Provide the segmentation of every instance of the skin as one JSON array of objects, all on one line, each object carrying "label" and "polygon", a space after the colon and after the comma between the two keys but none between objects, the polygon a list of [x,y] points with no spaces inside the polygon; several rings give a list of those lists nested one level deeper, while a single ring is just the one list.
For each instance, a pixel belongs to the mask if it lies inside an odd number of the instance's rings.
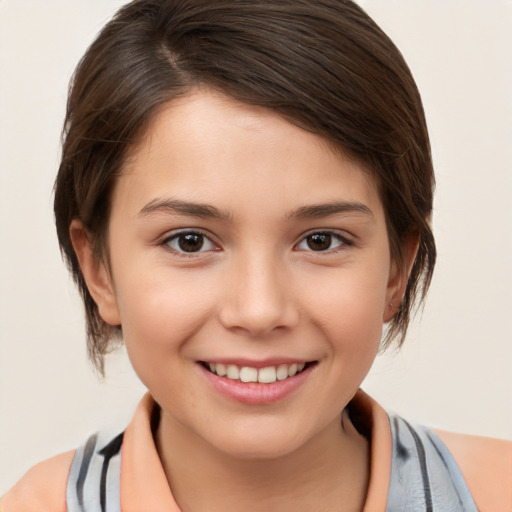
[{"label": "skin", "polygon": [[[176,500],[184,512],[202,510],[340,510],[362,510],[369,478],[368,445],[343,411],[365,377],[378,350],[383,324],[393,318],[393,304],[400,303],[414,254],[414,243],[410,243],[404,268],[398,268],[391,260],[383,206],[369,173],[351,159],[331,150],[324,139],[291,124],[272,111],[240,103],[204,88],[171,103],[157,115],[144,138],[134,150],[114,190],[109,231],[110,267],[93,258],[86,232],[78,220],[70,226],[73,242],[90,290],[105,322],[121,326],[131,363],[163,411],[155,440]],[[212,388],[199,361],[247,360],[257,362],[278,358],[316,362],[296,391],[272,404],[251,405],[228,398]],[[179,230],[205,235],[202,248],[194,253],[180,252]],[[326,249],[311,244],[313,233],[323,233]],[[180,202],[209,205],[207,211],[184,205]],[[312,205],[329,205],[312,212]]]}]

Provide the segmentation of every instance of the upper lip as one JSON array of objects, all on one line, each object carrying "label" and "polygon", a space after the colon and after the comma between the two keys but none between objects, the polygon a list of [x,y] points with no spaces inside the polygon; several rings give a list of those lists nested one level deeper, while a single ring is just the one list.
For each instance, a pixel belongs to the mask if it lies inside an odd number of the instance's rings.
[{"label": "upper lip", "polygon": [[242,367],[261,368],[284,365],[288,365],[314,362],[316,360],[309,359],[282,357],[278,357],[274,358],[269,358],[262,360],[253,360],[245,358],[215,358],[202,360],[201,362],[208,363],[228,365],[234,365],[238,367]]}]

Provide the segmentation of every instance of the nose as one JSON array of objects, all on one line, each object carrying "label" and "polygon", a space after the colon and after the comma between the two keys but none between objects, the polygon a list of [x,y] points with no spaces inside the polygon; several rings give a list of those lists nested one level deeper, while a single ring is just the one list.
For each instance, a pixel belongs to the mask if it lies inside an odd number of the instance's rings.
[{"label": "nose", "polygon": [[293,291],[293,283],[283,266],[276,263],[270,256],[252,255],[235,263],[226,276],[226,281],[224,285],[226,292],[219,307],[219,318],[222,325],[227,329],[240,331],[254,337],[262,337],[278,330],[292,329],[299,321],[299,310]]}]

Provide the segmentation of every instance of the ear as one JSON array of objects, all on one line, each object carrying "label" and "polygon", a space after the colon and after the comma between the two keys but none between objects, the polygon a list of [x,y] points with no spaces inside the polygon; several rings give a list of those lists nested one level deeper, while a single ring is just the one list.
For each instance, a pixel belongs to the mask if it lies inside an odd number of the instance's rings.
[{"label": "ear", "polygon": [[383,317],[383,321],[387,322],[391,321],[398,311],[405,293],[411,270],[415,260],[419,245],[419,237],[417,232],[412,232],[403,240],[404,248],[403,260],[400,266],[396,261],[391,263],[391,267],[387,290],[386,303]]},{"label": "ear", "polygon": [[115,293],[110,273],[103,262],[94,255],[87,231],[79,219],[75,219],[71,222],[70,229],[70,238],[89,292],[97,306],[101,318],[107,323],[111,325],[120,325],[121,321]]}]

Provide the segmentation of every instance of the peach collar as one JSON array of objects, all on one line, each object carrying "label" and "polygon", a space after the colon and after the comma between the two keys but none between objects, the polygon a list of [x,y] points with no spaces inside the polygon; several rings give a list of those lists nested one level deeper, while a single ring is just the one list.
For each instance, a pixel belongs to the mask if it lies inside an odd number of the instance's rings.
[{"label": "peach collar", "polygon": [[[124,435],[122,451],[121,476],[121,512],[139,512],[143,510],[164,510],[168,512],[181,512],[173,497],[156,449],[151,428],[151,416],[156,403],[148,392],[142,399]],[[391,431],[387,414],[374,400],[360,389],[352,401],[352,405],[357,409],[371,432],[371,465],[370,482],[366,502],[363,512],[385,512],[390,478],[391,456]]]}]

